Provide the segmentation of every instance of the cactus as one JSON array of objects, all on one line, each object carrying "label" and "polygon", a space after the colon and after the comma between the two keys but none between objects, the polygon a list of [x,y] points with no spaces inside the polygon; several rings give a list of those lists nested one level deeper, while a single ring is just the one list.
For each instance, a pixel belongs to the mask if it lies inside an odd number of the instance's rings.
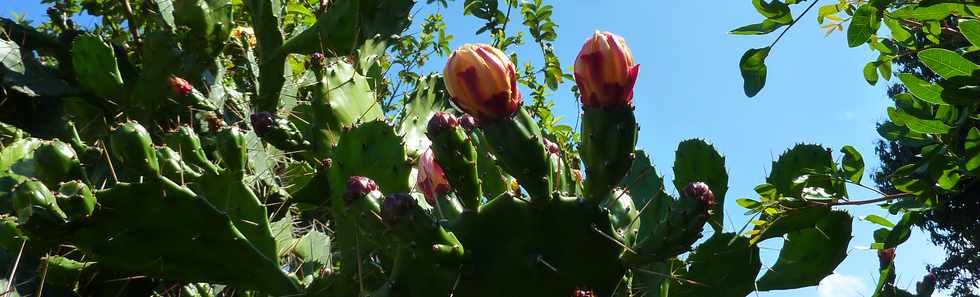
[{"label": "cactus", "polygon": [[[760,193],[779,193],[785,200],[771,202],[793,210],[761,215],[767,221],[745,235],[723,232],[723,205],[728,187],[725,158],[704,140],[686,140],[678,146],[673,171],[674,199],[645,152],[636,150],[638,131],[632,89],[639,71],[622,37],[599,32],[589,40],[576,62],[576,81],[583,95],[582,142],[573,144],[539,125],[540,112],[524,106],[516,67],[503,52],[488,45],[465,45],[452,54],[443,73],[411,78],[415,85],[402,103],[390,103],[385,85],[390,36],[404,30],[413,1],[336,0],[304,28],[273,0],[243,0],[257,42],[227,42],[235,6],[226,0],[155,1],[161,15],[131,33],[143,36],[132,50],[89,33],[71,37],[63,53],[64,81],[77,96],[59,98],[58,133],[25,124],[0,126],[0,247],[7,255],[23,249],[30,258],[47,267],[50,278],[44,282],[83,295],[161,293],[159,288],[178,288],[188,296],[216,296],[237,293],[248,296],[641,296],[651,291],[677,296],[745,296],[755,290],[777,290],[814,284],[840,264],[850,238],[850,214],[801,203],[804,188],[819,188],[846,195],[842,182],[813,174],[838,172],[828,152],[819,146],[799,146],[779,158]],[[789,240],[769,272],[761,274],[758,242],[785,235]],[[23,92],[43,89],[7,81],[7,72],[24,75],[3,58],[4,90]],[[146,276],[137,290],[125,291],[104,279]],[[285,41],[283,28],[300,28]],[[924,278],[920,292],[935,286]],[[580,155],[585,175],[577,169]]]}]

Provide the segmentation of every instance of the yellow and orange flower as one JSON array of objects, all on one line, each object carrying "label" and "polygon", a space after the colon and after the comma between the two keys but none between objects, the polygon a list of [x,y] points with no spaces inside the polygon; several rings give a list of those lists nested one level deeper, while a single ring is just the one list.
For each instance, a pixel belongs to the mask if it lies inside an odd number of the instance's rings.
[{"label": "yellow and orange flower", "polygon": [[447,89],[453,101],[459,108],[481,121],[488,121],[512,116],[518,109],[522,103],[522,96],[517,87],[517,75],[515,66],[502,51],[486,44],[466,44],[456,50],[450,57],[444,70],[444,78]]},{"label": "yellow and orange flower", "polygon": [[633,90],[639,70],[639,65],[634,62],[632,54],[623,38],[609,32],[597,32],[584,44],[575,62],[574,71],[575,80],[580,91],[582,104],[587,107],[626,106],[633,107]]}]

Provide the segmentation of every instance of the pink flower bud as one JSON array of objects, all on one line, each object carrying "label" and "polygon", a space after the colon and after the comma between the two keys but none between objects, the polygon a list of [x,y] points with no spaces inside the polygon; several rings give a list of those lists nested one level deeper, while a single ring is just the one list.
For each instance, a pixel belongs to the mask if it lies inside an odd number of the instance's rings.
[{"label": "pink flower bud", "polygon": [[633,89],[639,70],[639,65],[635,64],[631,52],[623,38],[608,32],[601,32],[597,31],[583,46],[575,62],[574,71],[575,80],[580,91],[582,104],[587,107],[626,106],[633,107]]},{"label": "pink flower bud", "polygon": [[464,114],[459,120],[461,126],[467,131],[471,131],[478,128],[478,123],[476,119],[472,116],[468,114]]},{"label": "pink flower bud", "polygon": [[560,147],[546,138],[545,137],[544,142],[545,146],[548,152],[553,155],[559,155],[560,153]]},{"label": "pink flower bud", "polygon": [[703,204],[705,205],[708,210],[712,209],[716,203],[714,195],[708,185],[702,182],[696,182],[690,184],[682,190],[682,194],[686,197],[695,198]]},{"label": "pink flower bud", "polygon": [[418,163],[418,171],[417,186],[425,196],[427,202],[431,205],[435,205],[437,198],[451,191],[450,185],[441,166],[436,161],[433,153],[431,149],[427,149],[420,157]]},{"label": "pink flower bud", "polygon": [[459,122],[457,118],[452,114],[443,112],[437,112],[430,120],[427,126],[427,132],[430,137],[434,137],[447,130],[452,129],[459,126]]},{"label": "pink flower bud", "polygon": [[377,184],[371,179],[366,177],[360,176],[352,176],[348,179],[347,186],[347,190],[344,196],[345,200],[348,204],[357,199],[364,197],[370,193],[378,190]]},{"label": "pink flower bud", "polygon": [[169,83],[172,91],[176,94],[180,96],[188,96],[193,92],[194,88],[189,82],[179,77],[175,76],[171,76],[169,79]]},{"label": "pink flower bud", "polygon": [[517,87],[517,76],[515,66],[503,52],[486,44],[466,44],[456,50],[450,57],[444,69],[444,78],[447,89],[454,103],[461,109],[481,121],[498,119],[512,116],[522,104],[522,96]]},{"label": "pink flower bud", "polygon": [[878,250],[878,255],[880,267],[884,268],[893,262],[896,256],[896,248],[890,248]]}]

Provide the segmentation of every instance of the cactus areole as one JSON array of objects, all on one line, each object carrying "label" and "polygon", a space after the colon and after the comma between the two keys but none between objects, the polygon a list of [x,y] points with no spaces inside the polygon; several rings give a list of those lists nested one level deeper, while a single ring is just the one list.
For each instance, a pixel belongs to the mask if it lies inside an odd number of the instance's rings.
[{"label": "cactus areole", "polygon": [[445,84],[453,102],[461,109],[481,121],[500,119],[513,116],[522,103],[522,96],[517,87],[517,76],[515,66],[502,51],[486,44],[466,44],[457,49],[450,57],[444,69]]},{"label": "cactus areole", "polygon": [[581,101],[584,107],[597,107],[618,106],[633,107],[633,90],[639,71],[639,65],[634,63],[631,51],[622,37],[608,32],[597,32],[585,42],[575,62],[574,71],[574,77],[581,94]]}]

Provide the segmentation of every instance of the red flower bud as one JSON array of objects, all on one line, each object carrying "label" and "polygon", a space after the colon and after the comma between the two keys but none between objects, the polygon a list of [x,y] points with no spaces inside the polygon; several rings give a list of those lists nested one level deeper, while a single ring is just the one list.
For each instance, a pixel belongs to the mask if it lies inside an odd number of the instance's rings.
[{"label": "red flower bud", "polygon": [[430,137],[434,137],[443,131],[454,128],[459,126],[459,122],[457,118],[452,114],[443,112],[437,112],[430,120],[427,126],[427,132]]},{"label": "red flower bud", "polygon": [[560,147],[546,138],[545,137],[544,142],[546,148],[549,153],[555,155],[559,155],[560,153]]},{"label": "red flower bud", "polygon": [[194,88],[189,82],[179,77],[175,76],[171,76],[169,79],[169,83],[172,91],[176,94],[180,96],[188,96],[193,92]]},{"label": "red flower bud", "polygon": [[896,248],[889,248],[887,249],[882,249],[878,251],[878,255],[880,267],[885,268],[894,261],[896,254]]},{"label": "red flower bud", "polygon": [[573,292],[572,297],[594,297],[596,296],[595,293],[589,290],[584,290],[578,289],[574,291]]},{"label": "red flower bud", "polygon": [[396,226],[406,218],[417,206],[416,199],[407,194],[397,193],[396,194],[392,194],[386,197],[381,206],[381,214],[382,220],[387,226],[392,227]]},{"label": "red flower bud", "polygon": [[633,89],[639,70],[639,65],[635,64],[631,52],[623,38],[608,32],[601,32],[597,31],[583,46],[576,60],[574,68],[574,76],[581,95],[581,101],[584,106],[589,107],[622,106],[633,107]]},{"label": "red flower bud", "polygon": [[371,179],[366,177],[360,176],[351,176],[348,180],[346,187],[348,188],[344,196],[345,200],[348,204],[356,199],[364,197],[370,193],[378,190],[377,184]]},{"label": "red flower bud", "polygon": [[708,185],[702,182],[696,182],[690,184],[682,190],[682,196],[689,197],[698,199],[701,203],[705,204],[707,209],[712,209],[716,202],[714,195]]},{"label": "red flower bud", "polygon": [[251,114],[250,118],[253,129],[258,136],[262,136],[271,130],[274,124],[275,117],[272,113],[266,112],[257,112],[252,114]]},{"label": "red flower bud", "polygon": [[466,44],[455,51],[450,57],[444,69],[444,78],[447,89],[453,101],[460,109],[482,121],[508,117],[514,114],[522,103],[522,96],[517,87],[517,76],[515,66],[503,52],[486,44]]},{"label": "red flower bud", "polygon": [[427,149],[420,157],[418,163],[419,167],[418,169],[417,186],[425,196],[427,202],[431,205],[435,205],[438,197],[451,191],[451,187],[441,166],[436,161],[433,153],[431,149]]},{"label": "red flower bud", "polygon": [[478,121],[472,116],[468,114],[464,114],[459,120],[461,126],[467,131],[471,131],[478,128]]}]

